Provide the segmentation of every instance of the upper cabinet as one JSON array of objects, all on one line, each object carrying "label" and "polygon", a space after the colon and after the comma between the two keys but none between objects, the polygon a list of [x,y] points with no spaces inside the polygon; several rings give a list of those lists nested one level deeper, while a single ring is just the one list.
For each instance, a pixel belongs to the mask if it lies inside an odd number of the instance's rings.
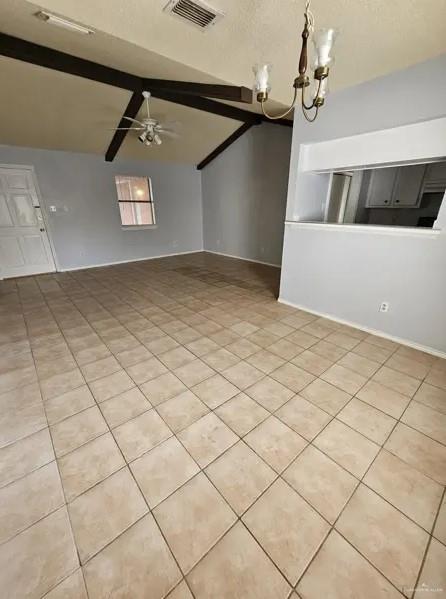
[{"label": "upper cabinet", "polygon": [[373,170],[370,177],[370,181],[367,194],[366,205],[367,208],[414,208],[418,207],[420,203],[423,184],[426,172],[426,165],[415,165],[407,167],[392,167]]}]

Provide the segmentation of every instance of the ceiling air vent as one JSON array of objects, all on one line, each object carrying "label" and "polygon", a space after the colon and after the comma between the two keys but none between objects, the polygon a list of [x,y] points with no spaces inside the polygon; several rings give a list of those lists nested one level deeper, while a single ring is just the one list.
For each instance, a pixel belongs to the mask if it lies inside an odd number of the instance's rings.
[{"label": "ceiling air vent", "polygon": [[211,27],[224,16],[223,12],[219,11],[200,0],[170,0],[164,9],[167,12],[183,20],[187,21],[203,31]]}]

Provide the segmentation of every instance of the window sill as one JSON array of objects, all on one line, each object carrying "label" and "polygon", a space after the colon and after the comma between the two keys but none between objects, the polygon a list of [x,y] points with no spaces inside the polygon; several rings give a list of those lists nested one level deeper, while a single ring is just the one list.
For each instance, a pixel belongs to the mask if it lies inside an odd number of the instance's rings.
[{"label": "window sill", "polygon": [[121,225],[121,229],[123,230],[130,231],[140,230],[151,229],[156,229],[158,226],[155,224],[151,225]]}]

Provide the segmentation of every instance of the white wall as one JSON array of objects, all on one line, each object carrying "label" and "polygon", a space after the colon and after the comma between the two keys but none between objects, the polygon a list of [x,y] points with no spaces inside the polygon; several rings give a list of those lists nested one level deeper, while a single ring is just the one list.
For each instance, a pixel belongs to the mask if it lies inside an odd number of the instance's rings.
[{"label": "white wall", "polygon": [[202,171],[204,249],[278,265],[281,261],[289,163],[291,144],[291,128],[268,124],[262,124],[249,130],[207,166]]},{"label": "white wall", "polygon": [[[290,224],[286,227],[280,297],[284,301],[407,341],[440,352],[446,351],[446,230],[436,234],[416,233],[406,236],[378,230],[366,232],[341,226],[323,226],[308,227]],[[404,70],[331,95],[316,122],[308,125],[296,112],[294,127],[288,191],[287,216],[289,221],[321,220],[321,198],[326,186],[326,175],[310,174],[298,182],[298,163],[302,145],[375,131],[442,117],[446,115],[446,78],[438,75],[446,71],[446,54],[437,58]],[[384,314],[377,312],[381,301],[390,302],[390,311]],[[426,89],[430,98],[426,102]]]},{"label": "white wall", "polygon": [[[95,155],[4,146],[0,146],[0,164],[30,165],[34,166],[51,238],[55,247],[57,268],[61,270],[146,258],[175,253],[203,250],[202,225],[201,176],[194,166],[151,162],[116,160],[110,163],[105,162],[103,157]],[[129,231],[121,228],[114,177],[119,174],[151,177],[154,196],[157,228]],[[57,213],[48,212],[49,205],[57,206]]]}]

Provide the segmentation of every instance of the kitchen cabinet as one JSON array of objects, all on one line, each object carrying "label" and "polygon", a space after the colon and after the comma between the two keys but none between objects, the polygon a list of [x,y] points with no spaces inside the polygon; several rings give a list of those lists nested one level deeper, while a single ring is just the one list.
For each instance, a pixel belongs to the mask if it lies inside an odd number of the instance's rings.
[{"label": "kitchen cabinet", "polygon": [[366,208],[415,208],[419,206],[421,196],[421,192],[426,171],[426,164],[409,166],[378,169],[372,170],[367,194],[366,203]]}]

